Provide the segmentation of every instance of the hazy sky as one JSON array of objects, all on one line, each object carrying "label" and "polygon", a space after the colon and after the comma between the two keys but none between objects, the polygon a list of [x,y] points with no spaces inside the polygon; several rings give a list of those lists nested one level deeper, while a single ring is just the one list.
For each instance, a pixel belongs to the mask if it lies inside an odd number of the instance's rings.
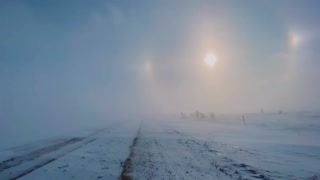
[{"label": "hazy sky", "polygon": [[[253,0],[233,1],[172,0],[120,1],[97,0],[93,1],[81,0],[66,0],[44,1],[37,0],[11,1],[0,1],[0,117],[2,122],[6,121],[36,119],[40,121],[47,118],[55,119],[101,117],[129,114],[193,111],[198,110],[206,112],[256,112],[263,108],[267,111],[275,111],[282,109],[286,111],[309,110],[320,110],[320,20],[320,1],[280,0],[257,1]],[[208,52],[214,53],[218,59],[214,67],[210,67],[203,62]]]}]

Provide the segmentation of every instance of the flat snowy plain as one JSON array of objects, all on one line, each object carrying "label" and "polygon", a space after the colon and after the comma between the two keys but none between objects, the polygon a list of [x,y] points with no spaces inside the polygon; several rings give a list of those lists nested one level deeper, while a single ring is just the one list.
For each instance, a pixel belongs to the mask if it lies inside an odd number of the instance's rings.
[{"label": "flat snowy plain", "polygon": [[245,114],[246,125],[243,124],[241,115],[218,115],[213,119],[182,119],[175,117],[168,117],[156,119],[148,119],[133,121],[121,121],[96,129],[88,130],[34,142],[12,148],[2,147],[0,154],[0,179],[18,179],[25,180],[44,179],[48,180],[81,179],[120,179],[124,180],[133,179],[275,179],[306,179],[315,180],[320,178],[320,114],[314,113],[295,113],[273,114],[265,113],[263,114]]}]

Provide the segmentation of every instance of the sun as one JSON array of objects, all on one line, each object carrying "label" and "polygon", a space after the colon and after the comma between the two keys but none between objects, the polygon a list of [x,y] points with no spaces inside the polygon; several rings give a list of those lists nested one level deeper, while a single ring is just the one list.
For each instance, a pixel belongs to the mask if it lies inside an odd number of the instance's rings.
[{"label": "sun", "polygon": [[216,63],[217,59],[215,54],[213,53],[208,53],[205,58],[204,60],[206,64],[210,67],[214,67]]}]

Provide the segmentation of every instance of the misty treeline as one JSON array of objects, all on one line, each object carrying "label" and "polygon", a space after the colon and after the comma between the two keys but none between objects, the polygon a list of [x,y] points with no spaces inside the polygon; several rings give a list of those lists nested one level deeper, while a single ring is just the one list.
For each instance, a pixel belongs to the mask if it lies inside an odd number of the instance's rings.
[{"label": "misty treeline", "polygon": [[[197,110],[198,111],[192,112],[194,113],[189,113],[181,112],[180,114],[180,118],[183,119],[189,119],[187,118],[196,119],[213,119],[211,120],[215,119],[216,116],[215,113],[212,112],[206,113],[201,112]],[[278,110],[280,111],[275,112],[280,115],[285,113],[284,112],[283,110],[282,110]],[[245,123],[245,116],[243,115],[241,115],[241,120],[242,118],[244,125]],[[261,114],[264,114],[265,112],[263,108],[260,111]]]},{"label": "misty treeline", "polygon": [[189,114],[182,112],[181,113],[181,118],[184,119],[188,118],[197,119],[213,119],[215,118],[215,114],[212,112],[208,113],[204,113],[199,111],[195,111],[195,112]]}]

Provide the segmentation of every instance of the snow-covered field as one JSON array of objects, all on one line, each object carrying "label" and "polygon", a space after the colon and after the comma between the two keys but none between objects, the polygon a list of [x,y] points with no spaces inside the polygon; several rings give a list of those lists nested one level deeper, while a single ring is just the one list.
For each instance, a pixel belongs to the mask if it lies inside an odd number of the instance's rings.
[{"label": "snow-covered field", "polygon": [[320,115],[313,113],[295,113],[273,114],[264,113],[264,114],[245,114],[246,125],[243,124],[241,115],[218,115],[213,119],[183,119],[171,117],[130,121],[123,121],[90,131],[84,131],[70,135],[52,138],[13,148],[3,148],[0,153],[0,179],[22,179],[26,180],[41,179],[183,179],[320,179]]}]

